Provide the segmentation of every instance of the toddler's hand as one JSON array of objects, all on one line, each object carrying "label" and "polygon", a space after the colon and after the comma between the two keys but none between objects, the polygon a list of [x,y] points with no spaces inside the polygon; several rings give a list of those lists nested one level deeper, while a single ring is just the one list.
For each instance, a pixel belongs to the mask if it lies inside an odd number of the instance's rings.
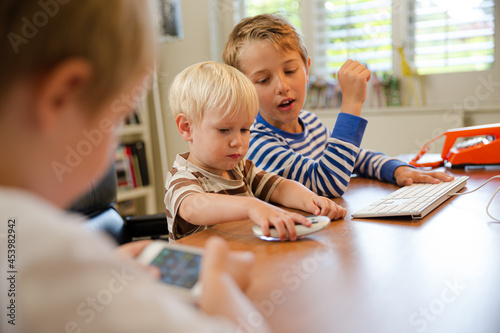
[{"label": "toddler's hand", "polygon": [[362,105],[366,98],[367,88],[367,83],[371,76],[371,72],[363,65],[356,61],[349,59],[342,66],[337,73],[342,92],[342,112],[353,114],[359,116],[360,114]]},{"label": "toddler's hand", "polygon": [[406,186],[410,185],[414,183],[431,183],[435,184],[441,181],[448,182],[454,179],[454,177],[442,172],[434,171],[426,171],[414,168],[407,166],[402,166],[395,169],[394,175],[397,185],[402,186]]},{"label": "toddler's hand", "polygon": [[299,223],[308,227],[311,226],[311,222],[303,216],[296,213],[290,212],[257,199],[253,205],[249,209],[249,215],[250,219],[260,226],[264,235],[270,237],[269,227],[272,226],[276,229],[279,234],[280,240],[286,240],[288,232],[288,239],[294,242],[297,238],[295,227],[295,223]]},{"label": "toddler's hand", "polygon": [[346,209],[339,205],[338,205],[330,199],[325,197],[315,195],[306,199],[306,203],[307,211],[315,215],[321,215],[329,217],[332,220],[343,219],[346,215]]}]

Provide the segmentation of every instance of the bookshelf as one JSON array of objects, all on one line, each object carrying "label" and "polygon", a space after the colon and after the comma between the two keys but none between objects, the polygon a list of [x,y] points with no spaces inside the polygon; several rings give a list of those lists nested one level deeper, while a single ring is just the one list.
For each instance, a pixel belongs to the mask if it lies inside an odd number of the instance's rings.
[{"label": "bookshelf", "polygon": [[156,201],[156,192],[155,187],[156,183],[152,147],[150,113],[148,107],[148,98],[144,98],[139,104],[133,115],[127,119],[120,134],[120,143],[114,154],[114,161],[117,172],[118,185],[117,202],[116,206],[121,215],[125,216],[132,215],[153,214],[158,212]]}]

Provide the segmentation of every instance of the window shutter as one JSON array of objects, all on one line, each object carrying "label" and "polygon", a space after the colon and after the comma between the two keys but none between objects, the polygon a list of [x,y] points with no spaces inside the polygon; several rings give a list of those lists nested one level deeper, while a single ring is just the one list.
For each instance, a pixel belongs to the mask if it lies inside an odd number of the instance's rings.
[{"label": "window shutter", "polygon": [[415,63],[419,73],[424,74],[485,70],[491,68],[494,60],[494,2],[490,0],[483,1],[479,0],[458,1],[440,0],[416,0],[414,14],[415,30]]},{"label": "window shutter", "polygon": [[259,14],[268,13],[275,13],[285,17],[300,31],[301,27],[300,9],[301,1],[299,0],[253,0],[249,1],[247,0],[244,5],[245,9],[245,16],[254,16]]},{"label": "window shutter", "polygon": [[[313,75],[327,77],[336,72],[345,61],[350,58],[365,64],[373,72],[393,73],[393,66],[400,66],[399,62],[393,65],[393,39],[396,44],[404,46],[407,59],[413,62],[420,74],[429,74],[483,70],[491,69],[494,59],[494,0],[469,0],[465,1],[447,0],[401,0],[393,10],[393,0],[233,0],[243,8],[246,15],[277,11],[289,18],[300,30],[301,24],[300,7],[312,8],[312,17],[303,17],[308,26],[312,25],[313,34],[312,45],[309,45],[309,52],[313,58],[314,70]],[[393,30],[399,34],[393,38]],[[402,9],[402,5],[409,7]]]},{"label": "window shutter", "polygon": [[317,75],[326,75],[336,72],[347,59],[353,59],[365,64],[371,70],[377,72],[392,72],[392,9],[390,0],[353,0],[335,1],[315,0],[314,12],[315,16],[314,22],[315,26],[314,57]]}]

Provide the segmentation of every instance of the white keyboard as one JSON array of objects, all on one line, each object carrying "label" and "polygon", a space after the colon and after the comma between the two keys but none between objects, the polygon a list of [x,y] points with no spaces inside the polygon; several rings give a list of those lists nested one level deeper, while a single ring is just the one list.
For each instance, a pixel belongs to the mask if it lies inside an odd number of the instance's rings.
[{"label": "white keyboard", "polygon": [[438,184],[414,184],[400,188],[392,193],[355,213],[351,217],[356,218],[391,217],[398,216],[409,216],[413,219],[420,219],[422,218],[449,198],[451,194],[455,193],[464,187],[468,178],[467,176],[456,177],[452,182],[442,182]]}]

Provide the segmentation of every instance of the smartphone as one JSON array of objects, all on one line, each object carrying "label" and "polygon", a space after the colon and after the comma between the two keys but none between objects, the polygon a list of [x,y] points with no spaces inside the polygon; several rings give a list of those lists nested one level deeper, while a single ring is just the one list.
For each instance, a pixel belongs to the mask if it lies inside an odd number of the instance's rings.
[{"label": "smartphone", "polygon": [[171,244],[165,241],[158,240],[152,242],[141,252],[137,258],[138,261],[147,265],[157,266],[161,272],[161,281],[173,291],[179,295],[188,299],[194,301],[201,295],[201,284],[199,280],[200,267],[203,249],[179,244]]}]

